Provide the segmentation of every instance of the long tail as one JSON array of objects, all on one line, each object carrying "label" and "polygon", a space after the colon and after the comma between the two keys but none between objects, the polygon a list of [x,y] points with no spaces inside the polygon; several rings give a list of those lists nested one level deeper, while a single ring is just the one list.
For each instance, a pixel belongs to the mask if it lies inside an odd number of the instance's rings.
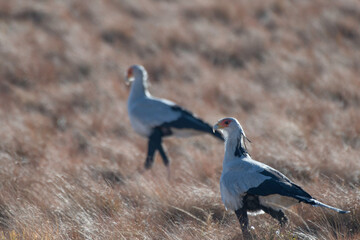
[{"label": "long tail", "polygon": [[[167,127],[178,129],[193,129],[199,132],[203,132],[208,133],[217,138],[223,141],[224,141],[222,134],[218,131],[213,132],[212,125],[211,127],[208,123],[197,117],[192,113],[184,109],[179,106],[176,105],[170,108],[176,112],[180,112],[181,116],[177,119],[171,122],[167,122],[162,125],[162,126]],[[180,136],[190,136],[193,134],[189,133],[184,134],[186,135],[177,135]]]},{"label": "long tail", "polygon": [[296,196],[296,198],[300,200],[302,202],[304,202],[313,206],[318,206],[327,208],[335,211],[342,214],[350,213],[350,211],[347,211],[336,208],[325,204],[315,199],[311,198],[311,199],[299,196]]},{"label": "long tail", "polygon": [[342,214],[350,213],[350,211],[347,211],[336,208],[325,204],[321,202],[314,199],[310,199],[313,200],[314,203],[313,206],[319,206],[334,210],[335,211]]}]

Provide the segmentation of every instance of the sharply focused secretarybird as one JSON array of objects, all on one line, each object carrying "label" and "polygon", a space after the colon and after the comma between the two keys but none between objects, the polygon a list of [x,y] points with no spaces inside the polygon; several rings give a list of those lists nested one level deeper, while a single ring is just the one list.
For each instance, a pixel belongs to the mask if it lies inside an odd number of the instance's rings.
[{"label": "sharply focused secretarybird", "polygon": [[220,180],[221,197],[226,209],[234,210],[239,221],[243,234],[248,235],[248,212],[255,212],[262,211],[269,214],[274,218],[278,220],[281,226],[287,222],[287,218],[282,210],[297,203],[302,202],[315,206],[319,206],[331,209],[341,213],[347,213],[349,212],[322,203],[315,199],[300,187],[292,182],[284,175],[271,167],[252,159],[247,150],[245,143],[247,139],[246,135],[239,122],[234,118],[225,118],[220,120],[214,125],[213,129],[221,131],[225,139],[225,153],[223,163],[223,168]]},{"label": "sharply focused secretarybird", "polygon": [[148,90],[148,76],[144,67],[139,65],[132,65],[127,72],[126,82],[131,85],[130,94],[128,100],[128,112],[131,124],[135,132],[144,137],[148,138],[148,149],[145,164],[145,168],[148,169],[152,166],[154,159],[155,152],[159,151],[165,165],[170,173],[169,166],[169,159],[162,145],[162,137],[175,136],[184,137],[191,136],[203,133],[207,133],[219,139],[223,140],[221,133],[217,131],[214,132],[211,126],[195,116],[190,112],[170,101],[165,99],[156,98],[151,95]]}]

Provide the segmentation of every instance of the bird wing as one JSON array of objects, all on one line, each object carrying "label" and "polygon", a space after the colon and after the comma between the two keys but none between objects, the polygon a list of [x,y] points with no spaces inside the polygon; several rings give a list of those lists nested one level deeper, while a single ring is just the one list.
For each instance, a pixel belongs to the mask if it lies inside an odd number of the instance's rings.
[{"label": "bird wing", "polygon": [[302,202],[315,206],[319,206],[327,208],[339,212],[337,213],[345,214],[351,212],[349,211],[343,210],[323,203],[315,199],[305,191],[299,186],[289,180],[288,178],[278,171],[266,165],[265,164],[266,168],[260,174],[264,176],[269,176],[270,178],[261,183],[258,187],[251,188],[246,192],[248,193],[261,196],[267,196],[271,195],[276,194],[283,196],[290,197]]},{"label": "bird wing", "polygon": [[[304,199],[312,199],[311,195],[304,191],[302,188],[291,181],[284,175],[278,171],[264,164],[259,163],[258,165],[263,169],[256,174],[259,176],[265,176],[268,178],[257,186],[248,189],[246,193],[254,194],[252,195],[266,196],[274,194],[278,194],[280,195],[294,198],[300,201],[304,201]],[[258,163],[258,162],[251,160],[254,162]]]},{"label": "bird wing", "polygon": [[161,125],[166,122],[171,122],[177,119],[181,116],[181,113],[172,110],[172,107],[175,106],[175,103],[164,99],[150,98],[145,98],[132,103],[129,107],[129,111],[130,117],[135,119],[141,123],[141,124],[150,128],[156,127]]},{"label": "bird wing", "polygon": [[259,196],[266,196],[274,194],[278,194],[280,195],[294,198],[300,201],[306,201],[303,199],[311,199],[313,198],[300,187],[293,183],[285,176],[283,174],[267,165],[253,160],[249,156],[235,161],[230,161],[225,167],[220,181],[220,185],[223,199],[230,199],[228,195],[240,197],[246,193]]},{"label": "bird wing", "polygon": [[229,162],[226,166],[223,166],[223,172],[220,181],[220,185],[232,194],[236,196],[239,196],[246,193],[250,189],[255,188],[265,181],[271,177],[264,175],[260,174],[262,167],[247,161],[243,158],[238,160]]},{"label": "bird wing", "polygon": [[169,100],[150,97],[140,100],[139,100],[131,105],[129,110],[131,118],[134,118],[141,123],[141,125],[151,128],[160,127],[170,129],[182,129],[180,130],[188,129],[195,130],[195,131],[182,131],[186,133],[177,135],[188,136],[196,134],[196,132],[205,132],[209,133],[222,140],[224,139],[221,134],[217,130],[214,134],[211,126],[200,119],[196,117],[190,112],[177,105]]},{"label": "bird wing", "polygon": [[223,166],[223,171],[220,180],[220,185],[221,197],[224,204],[226,208],[232,210],[236,210],[242,207],[242,197],[246,194],[249,189],[254,188],[260,185],[261,183],[270,178],[270,177],[263,175],[259,174],[259,170],[261,170],[258,166],[245,161],[242,159],[238,159],[229,162]]},{"label": "bird wing", "polygon": [[[189,111],[188,111],[177,105],[175,105],[170,108],[175,112],[180,113],[180,117],[177,119],[173,121],[164,123],[161,127],[180,129],[190,129],[211,134],[218,138],[222,140],[224,140],[220,132],[218,131],[213,132],[212,127],[207,123],[202,120]],[[188,135],[192,135],[191,131]]]}]

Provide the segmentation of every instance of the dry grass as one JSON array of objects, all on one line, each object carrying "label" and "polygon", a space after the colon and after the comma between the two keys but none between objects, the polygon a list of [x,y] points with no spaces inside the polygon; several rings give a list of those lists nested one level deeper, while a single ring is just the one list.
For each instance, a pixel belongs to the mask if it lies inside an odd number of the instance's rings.
[{"label": "dry grass", "polygon": [[226,115],[239,118],[253,144],[249,147],[254,158],[281,170],[321,201],[352,211],[346,216],[300,204],[289,211],[290,223],[279,235],[277,222],[265,215],[250,217],[257,239],[360,239],[360,158],[360,5],[357,0],[271,1],[161,1],[157,0],[121,1],[114,0],[100,1],[2,1],[0,5],[0,190],[0,239],[231,239],[242,238],[234,213],[226,212],[221,202],[218,184],[224,147],[207,135],[189,139],[167,139],[166,145],[172,160],[173,179],[169,182],[160,159],[156,159],[155,168],[141,175],[138,171],[143,165],[146,142],[129,128],[126,107],[128,90],[123,83],[124,71],[133,63],[143,64],[149,71],[152,94],[177,101],[211,123]]}]

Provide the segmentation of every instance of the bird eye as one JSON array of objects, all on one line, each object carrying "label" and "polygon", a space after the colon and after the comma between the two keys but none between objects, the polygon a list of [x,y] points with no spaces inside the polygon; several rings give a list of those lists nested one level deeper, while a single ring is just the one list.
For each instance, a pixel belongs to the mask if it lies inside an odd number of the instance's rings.
[{"label": "bird eye", "polygon": [[226,121],[224,122],[226,126],[227,125],[229,124],[229,121]]}]

